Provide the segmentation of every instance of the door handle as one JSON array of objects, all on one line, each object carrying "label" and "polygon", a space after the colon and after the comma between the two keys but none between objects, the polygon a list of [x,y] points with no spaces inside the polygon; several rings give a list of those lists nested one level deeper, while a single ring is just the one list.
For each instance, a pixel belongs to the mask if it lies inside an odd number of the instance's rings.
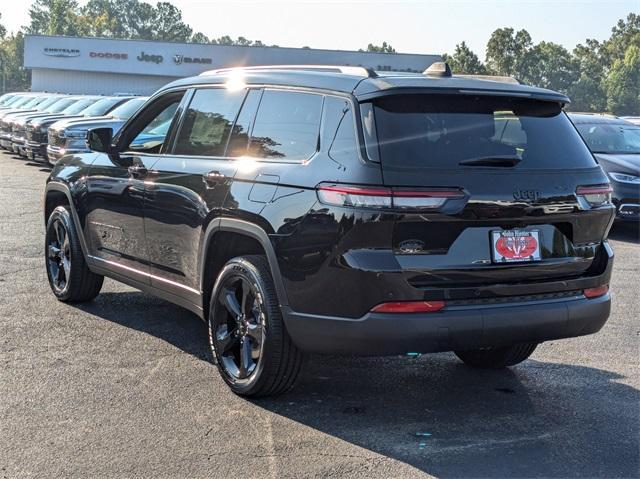
[{"label": "door handle", "polygon": [[227,179],[227,176],[222,173],[218,171],[211,171],[207,173],[202,177],[204,183],[208,186],[214,187],[214,186],[222,182]]},{"label": "door handle", "polygon": [[145,167],[141,165],[137,165],[133,166],[129,166],[128,168],[129,175],[135,178],[144,176],[148,173],[148,169]]}]

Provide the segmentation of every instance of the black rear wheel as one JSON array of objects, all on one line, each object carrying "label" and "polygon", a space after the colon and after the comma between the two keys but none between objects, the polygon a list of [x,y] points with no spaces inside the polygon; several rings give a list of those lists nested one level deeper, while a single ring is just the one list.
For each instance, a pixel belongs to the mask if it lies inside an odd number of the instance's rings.
[{"label": "black rear wheel", "polygon": [[103,283],[103,276],[92,273],[88,268],[81,248],[79,238],[68,208],[64,206],[58,206],[52,212],[47,223],[45,245],[45,255],[47,274],[50,286],[54,294],[59,300],[67,302],[83,302],[91,300],[99,293]]},{"label": "black rear wheel", "polygon": [[284,325],[268,263],[265,257],[257,255],[233,258],[222,268],[213,290],[209,316],[209,334],[211,348],[221,376],[236,394],[248,396],[266,396],[284,392],[292,386],[300,370],[302,355],[291,341]]},{"label": "black rear wheel", "polygon": [[527,359],[533,352],[537,346],[537,343],[525,343],[510,346],[495,348],[486,348],[468,351],[455,351],[455,354],[466,364],[472,367],[486,369],[498,369],[515,365]]}]

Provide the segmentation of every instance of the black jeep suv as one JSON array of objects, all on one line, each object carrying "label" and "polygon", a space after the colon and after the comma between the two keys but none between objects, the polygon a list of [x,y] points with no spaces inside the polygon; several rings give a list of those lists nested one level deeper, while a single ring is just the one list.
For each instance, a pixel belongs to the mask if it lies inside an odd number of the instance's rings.
[{"label": "black jeep suv", "polygon": [[88,131],[87,143],[94,152],[65,156],[54,168],[45,188],[46,268],[53,293],[64,302],[88,301],[99,293],[105,275],[188,308],[208,322],[212,352],[222,377],[235,393],[250,396],[274,394],[289,389],[297,376],[304,351],[380,355],[451,350],[473,367],[500,368],[524,361],[541,341],[592,334],[602,328],[610,312],[609,283],[614,255],[606,239],[615,214],[607,178],[562,109],[568,98],[556,92],[514,84],[452,76],[446,65],[436,65],[422,74],[378,73],[355,67],[270,67],[215,71],[171,83],[156,93],[114,136],[107,127]]}]

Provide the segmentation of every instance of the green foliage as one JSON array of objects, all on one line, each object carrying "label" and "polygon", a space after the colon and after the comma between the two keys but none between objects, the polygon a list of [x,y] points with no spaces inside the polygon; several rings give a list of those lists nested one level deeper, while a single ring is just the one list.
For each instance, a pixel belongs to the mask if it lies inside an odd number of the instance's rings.
[{"label": "green foliage", "polygon": [[624,59],[619,59],[615,60],[609,73],[604,83],[607,96],[607,108],[616,114],[621,115],[632,115],[640,112],[640,47],[632,44],[626,48]]},{"label": "green foliage", "polygon": [[531,38],[529,34],[526,30],[521,30],[515,33],[513,28],[502,28],[494,31],[491,36],[487,44],[486,59],[487,69],[497,75],[508,76],[518,76],[527,71],[527,54],[531,48]]},{"label": "green foliage", "polygon": [[[0,26],[0,39],[4,39],[4,36],[5,38],[7,31],[6,33],[6,29],[1,23]],[[0,21],[2,17],[1,11],[0,14]]]},{"label": "green foliage", "polygon": [[[612,29],[611,37],[602,43],[590,38],[570,52],[560,45],[543,41],[534,45],[527,30],[516,31],[512,28],[499,28],[492,33],[487,44],[485,65],[464,41],[456,46],[453,55],[442,55],[455,73],[513,76],[526,83],[565,92],[572,98],[571,109],[583,111],[609,111],[615,114],[640,114],[640,14],[631,13],[624,19],[620,19]],[[29,9],[30,23],[24,29],[25,33],[55,35],[121,38],[247,46],[267,46],[258,40],[254,41],[241,36],[235,39],[227,35],[211,39],[201,32],[195,32],[183,21],[181,11],[167,0],[154,4],[141,0],[89,0],[85,3],[74,0],[35,0]],[[0,46],[7,89],[26,89],[29,83],[29,73],[22,68],[24,38],[22,32],[8,36],[5,27],[0,24]],[[364,52],[395,53],[395,49],[386,41],[380,45],[369,44]]]},{"label": "green foliage", "polygon": [[[0,40],[0,57],[2,61],[2,67],[0,70],[4,77],[4,91],[21,91],[29,89],[30,81],[30,72],[23,68],[24,36],[21,31],[16,34],[12,34]],[[2,80],[0,77],[0,89],[2,86]]]},{"label": "green foliage", "polygon": [[460,44],[456,45],[454,54],[450,56],[446,54],[443,55],[443,59],[448,63],[453,73],[466,74],[486,74],[487,70],[483,63],[479,59],[477,55],[467,46],[466,42],[462,41]]},{"label": "green foliage", "polygon": [[[379,46],[369,43],[365,51],[369,52],[382,53],[396,53],[396,51],[389,43],[388,45],[386,41],[384,42],[383,42],[381,46]],[[358,51],[362,51],[364,50],[360,50]]]}]

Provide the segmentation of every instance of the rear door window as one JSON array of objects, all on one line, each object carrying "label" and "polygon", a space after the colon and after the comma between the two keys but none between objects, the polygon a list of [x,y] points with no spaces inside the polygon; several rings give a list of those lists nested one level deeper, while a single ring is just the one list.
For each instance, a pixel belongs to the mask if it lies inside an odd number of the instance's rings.
[{"label": "rear door window", "polygon": [[222,88],[197,89],[185,113],[183,122],[178,135],[174,151],[175,154],[203,156],[224,156],[230,133],[243,100],[246,94],[246,90],[233,91]]},{"label": "rear door window", "polygon": [[322,95],[309,93],[272,90],[265,90],[263,94],[257,114],[249,146],[249,155],[253,157],[277,160],[298,161],[308,159],[317,151],[319,143],[319,133],[323,99]]},{"label": "rear door window", "polygon": [[[557,169],[595,167],[595,163],[588,149],[565,114],[557,103],[518,98],[463,95],[393,95],[374,100],[375,128],[381,161],[384,168],[459,168],[461,164],[484,159],[514,159],[513,169]],[[365,141],[372,140],[366,136]]]}]

